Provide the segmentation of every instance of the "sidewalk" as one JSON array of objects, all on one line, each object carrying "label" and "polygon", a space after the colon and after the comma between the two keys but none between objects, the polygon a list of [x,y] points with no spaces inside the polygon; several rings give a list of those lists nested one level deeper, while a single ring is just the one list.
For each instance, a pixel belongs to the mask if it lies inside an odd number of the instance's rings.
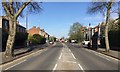
[{"label": "sidewalk", "polygon": [[119,57],[120,53],[119,51],[110,50],[109,52],[105,52],[105,49],[101,48],[97,48],[99,49],[97,51],[106,55],[116,58],[120,60],[120,55]]}]

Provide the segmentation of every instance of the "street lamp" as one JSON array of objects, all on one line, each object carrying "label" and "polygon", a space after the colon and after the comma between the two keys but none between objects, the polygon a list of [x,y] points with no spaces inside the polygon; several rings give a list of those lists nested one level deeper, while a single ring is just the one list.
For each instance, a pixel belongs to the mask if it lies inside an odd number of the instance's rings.
[{"label": "street lamp", "polygon": [[118,6],[119,4],[118,8],[119,20],[120,18],[120,0],[118,3]]},{"label": "street lamp", "polygon": [[91,39],[90,27],[91,24],[89,22],[89,29],[88,27],[89,33],[89,42]]}]

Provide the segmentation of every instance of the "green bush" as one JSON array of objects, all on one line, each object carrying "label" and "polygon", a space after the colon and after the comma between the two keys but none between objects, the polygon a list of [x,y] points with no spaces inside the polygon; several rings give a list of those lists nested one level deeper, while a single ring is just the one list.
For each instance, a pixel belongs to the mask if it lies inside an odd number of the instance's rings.
[{"label": "green bush", "polygon": [[100,47],[105,47],[103,48],[107,47],[105,45],[105,37],[100,37]]},{"label": "green bush", "polygon": [[40,44],[45,44],[46,42],[46,38],[42,36],[41,36],[40,40]]},{"label": "green bush", "polygon": [[46,42],[46,38],[38,34],[34,34],[33,36],[29,36],[29,39],[28,40],[32,42],[32,44],[36,45],[37,44],[45,44]]}]

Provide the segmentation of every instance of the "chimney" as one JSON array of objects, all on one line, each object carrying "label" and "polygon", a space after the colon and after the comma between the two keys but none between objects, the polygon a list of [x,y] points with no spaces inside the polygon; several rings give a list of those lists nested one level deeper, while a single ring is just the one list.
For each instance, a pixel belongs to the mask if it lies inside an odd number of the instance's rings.
[{"label": "chimney", "polygon": [[36,28],[36,26],[33,26],[33,28]]},{"label": "chimney", "polygon": [[37,27],[37,29],[40,29],[40,27]]}]

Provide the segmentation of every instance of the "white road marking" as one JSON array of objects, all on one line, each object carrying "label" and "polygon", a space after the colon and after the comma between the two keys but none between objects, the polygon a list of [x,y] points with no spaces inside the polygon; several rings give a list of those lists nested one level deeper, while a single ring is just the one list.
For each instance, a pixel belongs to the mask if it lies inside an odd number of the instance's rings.
[{"label": "white road marking", "polygon": [[60,60],[62,56],[62,52],[59,57]]},{"label": "white road marking", "polygon": [[71,52],[70,48],[69,51]]},{"label": "white road marking", "polygon": [[13,67],[22,63],[26,61],[27,60],[24,60],[20,62],[9,67],[4,70],[7,70]]},{"label": "white road marking", "polygon": [[78,62],[72,61],[61,61],[64,62],[72,63],[76,63]]},{"label": "white road marking", "polygon": [[74,53],[71,53],[74,59],[76,59],[76,57],[72,54]]},{"label": "white road marking", "polygon": [[83,72],[85,72],[83,68],[79,63],[78,65]]},{"label": "white road marking", "polygon": [[56,71],[57,65],[56,63],[53,69],[54,71],[55,69]]}]

